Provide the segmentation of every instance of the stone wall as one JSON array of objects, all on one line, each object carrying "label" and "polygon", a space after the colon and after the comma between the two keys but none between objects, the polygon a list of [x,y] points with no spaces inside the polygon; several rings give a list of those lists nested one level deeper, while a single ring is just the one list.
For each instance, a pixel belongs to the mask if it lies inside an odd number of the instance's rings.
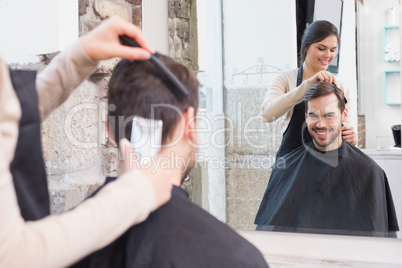
[{"label": "stone wall", "polygon": [[[43,148],[48,176],[48,180],[51,199],[51,213],[60,213],[69,209],[77,204],[100,186],[107,175],[116,176],[118,169],[117,150],[109,140],[105,126],[107,113],[107,86],[111,72],[119,59],[111,59],[100,63],[94,73],[74,92],[70,98],[43,123],[42,131],[43,135]],[[190,16],[195,14],[195,1],[189,0],[170,0],[169,5],[169,40],[170,56],[181,62],[195,71],[197,70],[196,45],[196,16]],[[142,0],[79,0],[79,27],[80,36],[84,35],[95,27],[103,20],[112,16],[118,16],[140,27],[142,26]],[[53,55],[45,55],[43,65],[49,62]],[[189,182],[186,187],[191,190],[197,184]],[[195,191],[200,189],[196,186]]]},{"label": "stone wall", "polygon": [[[66,102],[49,116],[42,126],[43,142],[43,150],[48,176],[48,181],[51,200],[51,213],[60,213],[69,209],[77,204],[100,186],[107,175],[113,176],[117,174],[118,165],[117,154],[117,149],[112,146],[108,138],[105,126],[107,111],[107,85],[112,70],[119,59],[101,61],[96,70],[70,97]],[[142,0],[79,0],[79,31],[81,36],[91,30],[103,20],[112,16],[118,16],[139,26],[142,22]],[[43,64],[48,63],[50,56],[44,57]]]},{"label": "stone wall", "polygon": [[[119,59],[111,59],[100,63],[93,74],[77,88],[67,101],[51,114],[42,124],[42,139],[51,203],[51,213],[57,214],[67,211],[79,203],[99,187],[103,182],[106,176],[116,176],[118,171],[117,150],[108,137],[105,125],[107,113],[107,85],[112,71]],[[169,56],[186,65],[196,73],[198,69],[196,0],[169,0]],[[142,0],[79,0],[79,32],[81,36],[87,33],[107,18],[113,16],[118,16],[141,27],[142,23]],[[207,163],[199,162],[183,186],[188,190],[193,201],[209,211],[211,202],[208,189],[209,185],[210,174],[220,172],[209,167]],[[41,71],[57,53],[43,55],[39,64],[19,66],[11,66],[15,68],[35,69]],[[213,119],[213,130],[223,128]],[[206,157],[216,152],[203,152]],[[224,216],[217,215],[220,219],[225,220]],[[201,139],[208,140],[206,136]]]},{"label": "stone wall", "polygon": [[261,102],[264,98],[266,91],[266,87],[251,87],[249,88],[237,88],[225,89],[225,113],[228,119],[226,126],[226,142],[229,146],[226,149],[226,157],[229,159],[230,163],[226,176],[227,200],[227,223],[233,228],[243,230],[255,230],[254,220],[271,174],[271,167],[275,160],[275,154],[279,147],[282,137],[280,128],[277,121],[270,123],[265,123],[260,113],[260,108]]},{"label": "stone wall", "polygon": [[197,25],[196,4],[196,0],[168,0],[168,17],[169,39],[169,56],[182,63],[194,71],[198,71],[197,58]]},{"label": "stone wall", "polygon": [[[169,48],[169,56],[190,68],[194,72],[196,73],[198,69],[197,58],[197,25],[196,0],[168,0],[168,24],[169,38],[168,42]],[[197,163],[186,181],[184,181],[182,186],[188,191],[191,200],[195,203],[207,210],[209,210],[208,196],[208,179],[206,169],[202,163]]]}]

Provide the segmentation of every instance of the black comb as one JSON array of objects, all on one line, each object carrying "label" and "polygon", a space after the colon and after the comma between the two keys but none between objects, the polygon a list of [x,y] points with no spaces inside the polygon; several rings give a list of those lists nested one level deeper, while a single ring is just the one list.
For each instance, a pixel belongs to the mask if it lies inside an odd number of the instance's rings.
[{"label": "black comb", "polygon": [[[174,86],[175,87],[168,87],[171,92],[175,95],[178,100],[181,100],[187,97],[189,94],[188,90],[185,87],[173,73],[156,57],[157,52],[156,54],[151,54],[150,60],[156,67],[159,70],[169,79]],[[129,37],[125,35],[120,35],[119,38],[121,44],[132,47],[137,47],[141,48],[139,44],[136,41]]]}]

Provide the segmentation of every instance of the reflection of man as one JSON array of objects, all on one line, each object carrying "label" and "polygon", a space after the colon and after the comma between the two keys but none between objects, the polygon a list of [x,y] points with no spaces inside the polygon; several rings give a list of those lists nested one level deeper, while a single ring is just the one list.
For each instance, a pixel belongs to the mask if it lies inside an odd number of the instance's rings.
[{"label": "reflection of man", "polygon": [[[179,176],[173,176],[179,180],[171,181],[174,185],[171,200],[165,205],[151,214],[147,220],[141,224],[133,227],[115,244],[114,248],[109,247],[94,254],[92,259],[83,260],[84,267],[98,267],[99,263],[107,263],[107,258],[116,267],[116,262],[123,262],[125,267],[264,267],[268,267],[261,253],[251,244],[226,225],[215,218],[197,206],[191,203],[185,190],[180,187],[189,170],[194,166],[197,150],[193,144],[197,144],[198,138],[197,128],[198,122],[195,118],[198,105],[198,91],[199,83],[189,69],[167,57],[159,55],[164,64],[172,71],[190,92],[189,96],[184,100],[178,101],[168,88],[171,84],[149,61],[139,62],[130,62],[123,59],[116,67],[109,84],[109,104],[114,104],[115,108],[109,111],[109,121],[117,123],[127,121],[134,116],[145,117],[163,121],[162,142],[162,149],[159,156],[151,162],[155,165],[169,165]],[[131,122],[124,128],[114,125],[113,130],[119,129],[120,133],[115,131],[114,136],[131,138]]]},{"label": "reflection of man", "polygon": [[258,230],[266,230],[289,231],[380,236],[387,236],[394,235],[399,229],[393,202],[386,175],[382,169],[370,158],[358,149],[342,139],[341,133],[342,123],[347,116],[343,92],[333,84],[320,82],[309,89],[305,96],[306,118],[308,130],[314,141],[300,147],[284,156],[281,161],[286,163],[285,167],[274,166],[268,186],[265,193],[255,220]]}]

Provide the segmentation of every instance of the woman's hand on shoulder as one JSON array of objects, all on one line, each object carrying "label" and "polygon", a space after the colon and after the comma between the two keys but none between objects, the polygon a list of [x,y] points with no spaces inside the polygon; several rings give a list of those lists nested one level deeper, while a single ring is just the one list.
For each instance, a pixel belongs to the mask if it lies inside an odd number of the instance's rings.
[{"label": "woman's hand on shoulder", "polygon": [[350,125],[346,125],[342,126],[342,139],[354,145],[355,145],[357,141],[356,140],[356,133],[354,127]]},{"label": "woman's hand on shoulder", "polygon": [[156,208],[158,208],[170,200],[172,191],[173,185],[171,178],[173,174],[170,169],[157,166],[152,165],[154,164],[146,165],[141,165],[141,164],[133,147],[130,142],[126,139],[122,139],[119,144],[121,154],[123,158],[120,164],[119,176],[131,170],[135,169],[140,171],[149,179],[152,184],[155,191],[157,200],[157,204]]},{"label": "woman's hand on shoulder", "polygon": [[[118,17],[112,17],[103,21],[96,27],[81,38],[81,45],[86,54],[91,58],[95,60],[103,60],[115,57],[119,57],[131,60],[145,60],[150,58],[150,54],[154,52],[146,42],[140,28],[131,23],[125,21]],[[136,40],[137,42],[142,48],[135,48],[123,45],[119,42],[119,35],[126,35]]]},{"label": "woman's hand on shoulder", "polygon": [[323,82],[334,83],[336,86],[337,84],[336,77],[331,73],[327,71],[319,71],[319,72],[315,74],[312,78],[309,78],[315,83],[319,82]]}]

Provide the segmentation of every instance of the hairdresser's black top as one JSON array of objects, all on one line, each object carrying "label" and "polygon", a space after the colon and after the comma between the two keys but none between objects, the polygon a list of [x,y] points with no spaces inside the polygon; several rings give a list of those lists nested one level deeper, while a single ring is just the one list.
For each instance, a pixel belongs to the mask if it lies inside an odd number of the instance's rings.
[{"label": "hairdresser's black top", "polygon": [[[304,101],[302,101],[294,106],[292,116],[289,123],[287,128],[283,134],[282,142],[277,152],[276,157],[277,158],[281,157],[290,152],[294,150],[303,144],[307,143],[312,140],[310,134],[308,133],[307,126],[305,122],[305,105]],[[303,66],[299,66],[296,84],[297,87],[301,85],[302,81],[303,73]]]},{"label": "hairdresser's black top", "polygon": [[13,178],[13,182],[16,192],[18,203],[22,216],[26,221],[37,220],[42,218],[50,214],[50,209],[45,168],[41,146],[41,134],[37,92],[35,87],[36,71],[16,70],[10,70],[10,75],[13,87],[15,90],[21,106],[22,113],[19,128],[18,139],[14,158],[10,167]]},{"label": "hairdresser's black top", "polygon": [[[115,247],[109,247],[94,253],[92,257],[82,261],[80,266],[74,267],[149,267],[162,268],[166,267],[193,268],[217,267],[221,268],[268,267],[262,255],[255,247],[229,227],[215,218],[205,211],[192,203],[188,198],[187,192],[183,188],[173,187],[171,200],[166,204],[151,214],[146,221],[129,229],[123,237],[116,241]],[[122,251],[126,256],[121,256]]]},{"label": "hairdresser's black top", "polygon": [[389,236],[389,232],[399,230],[393,201],[386,174],[373,160],[354,146],[345,141],[342,146],[338,149],[324,153],[315,149],[313,142],[309,142],[307,147],[302,146],[276,161],[265,193],[255,220],[259,230],[291,231],[378,236]]}]

